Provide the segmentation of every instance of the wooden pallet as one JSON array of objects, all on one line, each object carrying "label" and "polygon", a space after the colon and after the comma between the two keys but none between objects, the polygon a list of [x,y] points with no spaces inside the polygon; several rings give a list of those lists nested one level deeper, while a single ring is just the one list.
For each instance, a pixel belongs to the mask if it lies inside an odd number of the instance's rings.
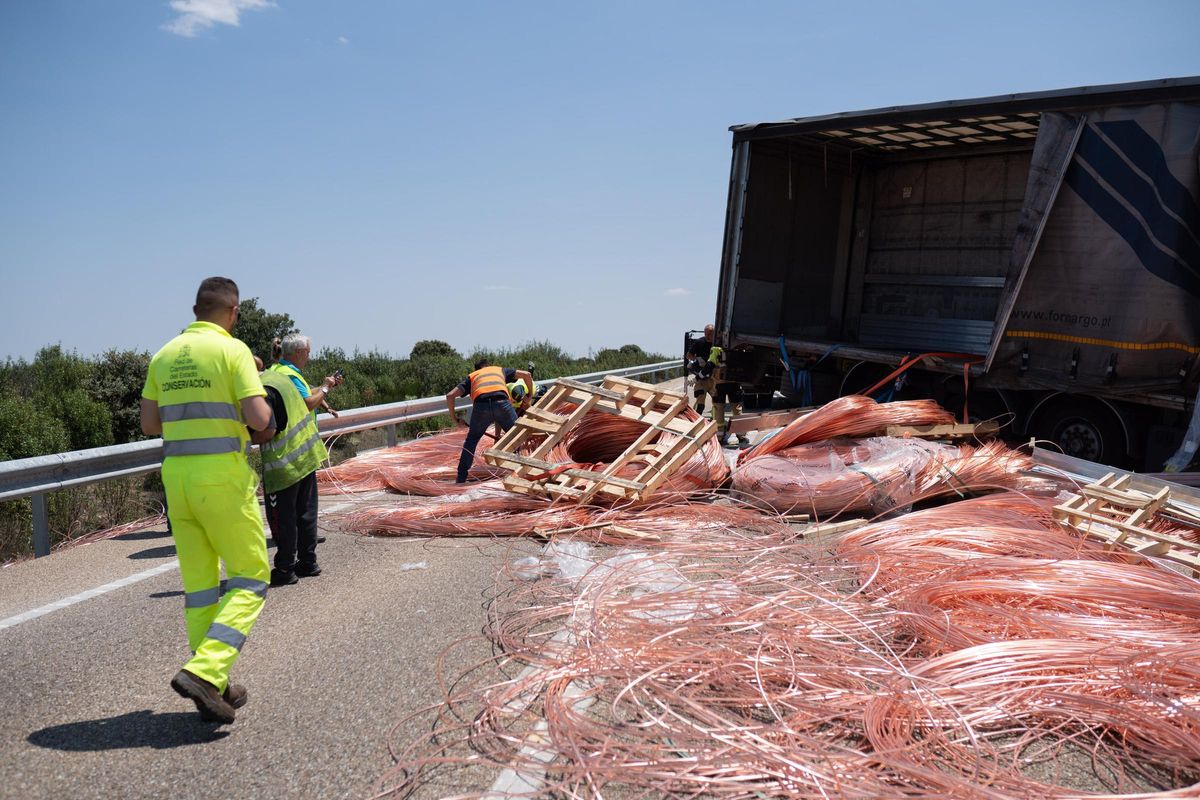
[{"label": "wooden pallet", "polygon": [[805,408],[736,415],[729,421],[729,433],[742,434],[760,430],[766,430],[784,427],[792,422],[813,412],[815,408],[809,407]]},{"label": "wooden pallet", "polygon": [[948,439],[989,438],[997,435],[1000,427],[996,422],[988,420],[977,423],[961,423],[920,426],[888,426],[884,434],[890,437],[932,439]]},{"label": "wooden pallet", "polygon": [[868,520],[858,518],[836,522],[814,523],[799,527],[800,535],[806,540],[831,539],[845,533],[859,529],[869,524]]},{"label": "wooden pallet", "polygon": [[[692,421],[679,416],[687,407],[687,397],[682,393],[615,376],[607,376],[600,387],[560,378],[544,397],[531,407],[483,458],[487,463],[513,470],[504,480],[505,487],[514,492],[584,503],[594,498],[608,500],[645,500],[717,432],[714,422],[703,419]],[[550,453],[589,412],[610,414],[643,423],[647,428],[614,460],[601,472],[549,461]],[[635,460],[646,464],[633,479],[618,478],[616,473]],[[551,410],[565,403],[573,404],[575,409],[564,415]],[[524,455],[520,451],[536,440],[533,451]],[[670,435],[666,442],[656,441],[664,434]]]},{"label": "wooden pallet", "polygon": [[1172,535],[1155,532],[1144,526],[1171,507],[1170,487],[1164,487],[1153,493],[1137,490],[1130,487],[1131,476],[1109,473],[1085,487],[1054,509],[1055,518],[1093,539],[1104,542],[1109,549],[1121,546],[1140,554],[1162,559],[1189,568],[1193,577],[1200,578],[1200,545]]}]

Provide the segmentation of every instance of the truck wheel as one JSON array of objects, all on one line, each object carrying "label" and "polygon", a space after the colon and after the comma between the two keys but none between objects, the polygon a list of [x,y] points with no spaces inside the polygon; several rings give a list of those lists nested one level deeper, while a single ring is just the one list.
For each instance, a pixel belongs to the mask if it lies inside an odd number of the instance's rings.
[{"label": "truck wheel", "polygon": [[1120,420],[1109,407],[1086,398],[1067,396],[1057,399],[1034,411],[1034,416],[1029,425],[1030,434],[1036,438],[1052,441],[1068,455],[1094,462],[1117,466],[1125,461],[1127,453],[1125,432]]}]

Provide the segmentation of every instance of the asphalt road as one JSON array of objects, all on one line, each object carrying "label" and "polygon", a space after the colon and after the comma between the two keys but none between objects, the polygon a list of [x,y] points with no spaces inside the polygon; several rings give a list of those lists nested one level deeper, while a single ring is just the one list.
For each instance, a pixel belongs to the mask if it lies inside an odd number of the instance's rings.
[{"label": "asphalt road", "polygon": [[[470,640],[448,652],[444,670],[454,676],[489,655],[491,647],[479,636],[497,565],[511,555],[509,543],[485,540],[420,541],[362,539],[328,526],[335,504],[323,497],[322,526],[329,538],[318,550],[323,575],[273,590],[235,669],[235,679],[249,688],[249,701],[231,727],[202,723],[191,704],[174,694],[167,683],[187,657],[180,582],[170,538],[164,526],[0,569],[0,664],[5,678],[0,700],[0,798],[341,798],[370,796],[378,778],[391,764],[386,741],[409,742],[425,730],[420,720],[394,731],[404,717],[441,699],[437,659],[452,641]],[[142,578],[31,619],[26,613],[132,576]],[[480,774],[473,788],[486,791],[493,776]]]}]

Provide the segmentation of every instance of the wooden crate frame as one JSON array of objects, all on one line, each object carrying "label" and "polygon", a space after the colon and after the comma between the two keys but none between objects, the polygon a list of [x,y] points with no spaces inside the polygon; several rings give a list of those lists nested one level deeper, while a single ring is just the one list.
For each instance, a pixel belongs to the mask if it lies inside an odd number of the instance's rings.
[{"label": "wooden crate frame", "polygon": [[[484,455],[485,462],[513,470],[504,480],[505,487],[514,492],[584,503],[596,499],[627,501],[644,501],[716,433],[716,423],[702,418],[691,422],[680,415],[687,407],[686,394],[615,376],[607,376],[599,387],[562,378],[534,405]],[[585,416],[593,411],[622,417],[645,424],[647,429],[602,471],[585,470],[547,460],[550,453]],[[637,458],[648,462],[633,480],[618,478],[616,473]],[[562,403],[575,404],[575,409],[566,415],[550,411]],[[537,436],[545,436],[528,455],[518,452]],[[650,443],[662,433],[673,435],[673,440],[665,443]]]},{"label": "wooden crate frame", "polygon": [[1086,486],[1054,509],[1055,518],[1090,538],[1103,542],[1109,550],[1121,546],[1140,554],[1165,560],[1189,568],[1193,578],[1200,578],[1200,545],[1174,536],[1149,530],[1145,527],[1155,516],[1168,509],[1171,503],[1170,488],[1165,486],[1153,494],[1130,488],[1131,476],[1127,474],[1118,477],[1113,473],[1107,473],[1100,479]]}]

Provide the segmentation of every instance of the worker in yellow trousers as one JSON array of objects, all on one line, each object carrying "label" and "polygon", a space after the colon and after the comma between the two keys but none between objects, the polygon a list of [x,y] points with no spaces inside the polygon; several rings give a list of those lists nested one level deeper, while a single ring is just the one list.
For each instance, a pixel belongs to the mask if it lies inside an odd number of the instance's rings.
[{"label": "worker in yellow trousers", "polygon": [[[193,656],[170,682],[173,690],[194,702],[204,720],[233,723],[236,709],[246,703],[246,689],[229,682],[229,673],[263,605],[270,574],[262,522],[256,495],[257,479],[248,463],[249,437],[246,426],[260,431],[270,424],[270,410],[250,350],[230,335],[238,315],[239,292],[235,283],[227,278],[208,278],[200,284],[194,308],[196,321],[164,346],[151,360],[141,402],[141,427],[147,435],[162,434],[164,457],[162,471],[171,529],[180,563],[188,638]],[[227,577],[222,595],[219,566],[223,560]]]}]

